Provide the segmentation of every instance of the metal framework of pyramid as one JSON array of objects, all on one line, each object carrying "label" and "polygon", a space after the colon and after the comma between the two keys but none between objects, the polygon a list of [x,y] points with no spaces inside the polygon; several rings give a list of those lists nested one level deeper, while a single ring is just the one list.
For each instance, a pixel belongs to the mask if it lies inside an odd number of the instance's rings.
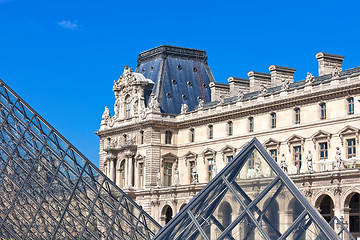
[{"label": "metal framework of pyramid", "polygon": [[301,194],[295,185],[285,174],[261,145],[255,137],[234,159],[165,226],[156,235],[154,239],[241,239],[268,239],[291,239],[295,240],[324,239],[339,239],[337,235],[324,219],[308,202]]},{"label": "metal framework of pyramid", "polygon": [[356,240],[348,230],[346,226],[345,227],[344,222],[339,219],[335,216],[334,216],[329,223],[329,225],[333,227],[333,228],[337,233],[340,238],[340,239],[345,240]]},{"label": "metal framework of pyramid", "polygon": [[40,116],[3,82],[0,79],[0,239],[7,239],[147,239],[151,239],[160,228],[160,225],[156,222],[75,148]]}]

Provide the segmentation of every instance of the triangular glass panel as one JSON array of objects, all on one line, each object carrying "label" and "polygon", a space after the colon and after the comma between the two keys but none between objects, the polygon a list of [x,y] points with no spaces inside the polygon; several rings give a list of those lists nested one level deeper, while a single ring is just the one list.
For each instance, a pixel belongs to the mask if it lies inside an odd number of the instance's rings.
[{"label": "triangular glass panel", "polygon": [[301,194],[297,188],[261,145],[255,137],[225,168],[201,191],[164,227],[156,234],[155,239],[257,239],[339,239],[335,232]]},{"label": "triangular glass panel", "polygon": [[159,224],[154,220],[110,180],[40,116],[32,109],[4,83],[0,79],[0,238],[15,239],[151,239],[160,228]]}]

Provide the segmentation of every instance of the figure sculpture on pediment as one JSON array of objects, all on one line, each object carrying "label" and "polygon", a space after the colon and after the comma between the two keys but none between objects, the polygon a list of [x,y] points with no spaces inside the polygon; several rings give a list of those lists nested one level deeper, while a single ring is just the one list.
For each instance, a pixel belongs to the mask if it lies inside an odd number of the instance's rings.
[{"label": "figure sculpture on pediment", "polygon": [[315,78],[312,74],[308,72],[305,80],[306,84],[311,84],[315,79]]},{"label": "figure sculpture on pediment", "polygon": [[280,165],[281,169],[286,173],[288,172],[288,166],[286,162],[286,159],[284,154],[282,154]]},{"label": "figure sculpture on pediment", "polygon": [[181,107],[181,113],[186,113],[188,110],[188,105],[186,104],[182,104]]},{"label": "figure sculpture on pediment", "polygon": [[240,91],[239,89],[238,93],[237,97],[238,95],[238,100],[242,100],[244,96],[244,93],[241,89]]},{"label": "figure sculpture on pediment", "polygon": [[157,98],[154,93],[151,93],[150,97],[149,106],[150,109],[158,111],[160,110],[159,102],[158,102]]},{"label": "figure sculpture on pediment", "polygon": [[338,67],[335,67],[332,71],[332,77],[339,77],[341,73],[342,69]]},{"label": "figure sculpture on pediment", "polygon": [[309,173],[313,172],[313,165],[312,161],[313,157],[311,151],[312,150],[309,150],[306,158],[307,162],[307,172],[311,172]]},{"label": "figure sculpture on pediment", "polygon": [[103,121],[108,122],[110,119],[110,114],[109,109],[106,105],[105,108],[104,112],[102,116],[102,120],[105,120]]}]

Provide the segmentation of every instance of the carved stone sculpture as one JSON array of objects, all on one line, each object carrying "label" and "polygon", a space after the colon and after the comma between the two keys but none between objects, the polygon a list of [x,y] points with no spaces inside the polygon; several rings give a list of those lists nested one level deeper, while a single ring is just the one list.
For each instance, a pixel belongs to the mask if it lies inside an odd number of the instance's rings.
[{"label": "carved stone sculpture", "polygon": [[282,85],[281,89],[284,90],[285,90],[289,89],[290,85],[290,81],[288,80],[284,80],[283,82],[282,80]]},{"label": "carved stone sculpture", "polygon": [[255,163],[256,176],[259,177],[263,176],[262,170],[261,161],[259,158]]},{"label": "carved stone sculpture", "polygon": [[311,172],[309,173],[313,172],[313,166],[312,159],[313,157],[311,151],[309,150],[306,158],[307,162],[307,172]]},{"label": "carved stone sculpture", "polygon": [[259,95],[262,96],[266,94],[267,92],[267,88],[263,85],[261,85],[260,88],[259,93],[260,91]]},{"label": "carved stone sculpture", "polygon": [[113,117],[117,118],[119,117],[120,109],[120,103],[121,105],[120,100],[117,96],[114,106],[114,108],[115,116]]},{"label": "carved stone sculpture", "polygon": [[341,73],[342,70],[340,69],[342,68],[336,67],[332,70],[332,77],[339,77]]},{"label": "carved stone sculpture", "polygon": [[157,186],[160,187],[162,185],[161,178],[161,174],[160,170],[159,170],[156,177]]},{"label": "carved stone sculpture", "polygon": [[199,183],[197,170],[195,166],[192,168],[192,176],[193,180],[192,184],[195,184]]},{"label": "carved stone sculpture", "polygon": [[158,101],[157,98],[154,93],[151,93],[150,98],[149,104],[149,108],[153,110],[158,111],[160,110],[160,106]]},{"label": "carved stone sculpture", "polygon": [[286,163],[286,159],[283,153],[282,155],[280,165],[281,169],[286,173],[288,172],[288,165]]},{"label": "carved stone sculpture", "polygon": [[182,104],[181,107],[181,113],[186,113],[188,110],[188,105],[186,104]]},{"label": "carved stone sculpture", "polygon": [[244,92],[241,90],[239,90],[238,95],[238,100],[242,100],[244,96]]},{"label": "carved stone sculpture", "polygon": [[336,163],[336,167],[339,169],[344,169],[344,163],[341,157],[341,152],[339,148],[340,147],[336,147],[336,153],[335,157]]},{"label": "carved stone sculpture", "polygon": [[174,173],[174,185],[177,186],[178,186],[180,182],[179,179],[179,172],[178,168],[175,168]]},{"label": "carved stone sculpture", "polygon": [[102,116],[102,118],[106,123],[109,119],[110,121],[110,114],[109,109],[106,105],[105,107],[105,110]]},{"label": "carved stone sculpture", "polygon": [[211,173],[211,177],[214,178],[217,174],[217,168],[215,164],[214,163]]},{"label": "carved stone sculpture", "polygon": [[306,84],[311,84],[315,79],[315,78],[312,74],[308,72],[307,75],[306,79],[305,80]]},{"label": "carved stone sculpture", "polygon": [[198,103],[199,101],[198,108],[199,109],[200,109],[204,107],[204,100],[203,100],[200,98],[198,98]]}]

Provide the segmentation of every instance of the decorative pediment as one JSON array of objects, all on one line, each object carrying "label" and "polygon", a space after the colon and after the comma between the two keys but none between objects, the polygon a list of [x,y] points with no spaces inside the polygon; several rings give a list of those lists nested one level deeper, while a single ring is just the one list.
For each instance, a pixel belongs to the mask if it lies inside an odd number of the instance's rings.
[{"label": "decorative pediment", "polygon": [[222,154],[228,153],[231,152],[229,153],[234,153],[236,152],[236,148],[233,147],[229,145],[224,146],[220,151]]},{"label": "decorative pediment", "polygon": [[328,132],[321,130],[318,131],[314,134],[311,136],[311,138],[314,144],[314,148],[316,149],[316,142],[321,141],[319,140],[324,140],[328,143],[329,149],[330,147],[330,140],[332,135]]},{"label": "decorative pediment", "polygon": [[293,134],[293,135],[289,137],[286,141],[286,142],[288,146],[289,151],[291,151],[291,145],[294,144],[301,144],[302,150],[304,150],[304,146],[305,138],[296,134]]},{"label": "decorative pediment", "polygon": [[267,148],[275,147],[279,150],[281,143],[281,142],[272,138],[269,138],[268,140],[263,143],[263,147],[264,146]]},{"label": "decorative pediment", "polygon": [[170,152],[167,153],[163,155],[162,154],[161,160],[162,158],[162,165],[164,161],[168,162],[172,162],[173,163],[178,161],[178,157],[174,154]]},{"label": "decorative pediment", "polygon": [[194,160],[196,165],[197,156],[199,156],[195,153],[191,151],[188,151],[183,157],[185,160],[185,164],[186,166],[188,162],[192,160]]},{"label": "decorative pediment", "polygon": [[204,164],[206,159],[208,157],[212,157],[214,160],[215,162],[216,151],[212,149],[208,148],[204,150],[202,154],[204,160]]},{"label": "decorative pediment", "polygon": [[142,154],[137,154],[135,157],[135,161],[138,162],[143,162],[145,160],[145,156],[141,155]]},{"label": "decorative pediment", "polygon": [[338,133],[341,140],[342,146],[344,143],[344,137],[351,136],[355,136],[357,142],[359,145],[359,135],[360,129],[356,128],[357,127],[350,126],[348,125],[339,131],[339,133]]}]

